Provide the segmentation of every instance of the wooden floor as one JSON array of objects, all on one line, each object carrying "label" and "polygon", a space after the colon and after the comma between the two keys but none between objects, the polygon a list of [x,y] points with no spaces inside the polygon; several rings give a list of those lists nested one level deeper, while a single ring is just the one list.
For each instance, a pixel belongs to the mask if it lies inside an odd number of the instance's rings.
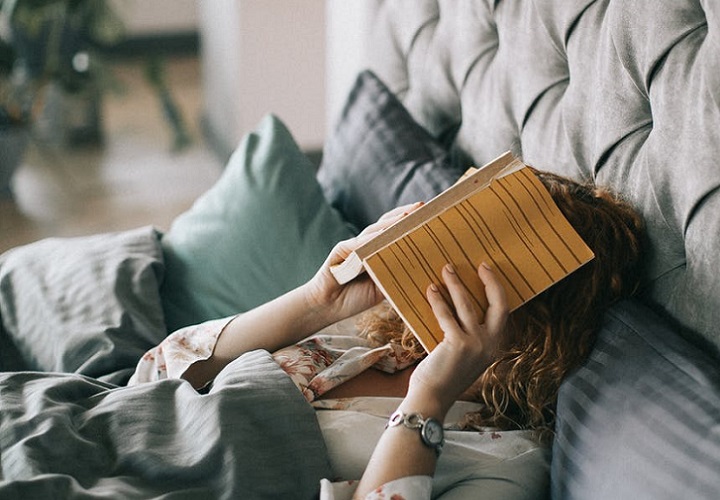
[{"label": "wooden floor", "polygon": [[50,236],[73,236],[123,230],[151,224],[165,231],[177,215],[189,208],[195,199],[216,181],[223,166],[202,140],[199,127],[202,102],[199,63],[193,56],[167,60],[167,77],[173,94],[182,111],[193,138],[191,146],[177,153],[172,152],[172,137],[163,117],[159,101],[143,79],[141,62],[125,62],[114,65],[115,74],[127,88],[121,95],[110,94],[105,98],[103,112],[105,139],[102,146],[73,149],[61,149],[31,144],[19,169],[13,179],[14,200],[0,199],[0,251]]}]

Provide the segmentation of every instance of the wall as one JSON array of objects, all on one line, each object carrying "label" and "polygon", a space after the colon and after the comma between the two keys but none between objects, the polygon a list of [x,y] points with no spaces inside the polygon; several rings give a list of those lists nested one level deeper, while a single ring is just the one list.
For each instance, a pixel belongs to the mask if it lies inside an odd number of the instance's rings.
[{"label": "wall", "polygon": [[373,21],[373,13],[377,12],[380,0],[326,0],[326,44],[327,48],[326,73],[326,119],[329,132],[337,121],[349,91],[359,71],[365,68],[368,58],[366,41]]},{"label": "wall", "polygon": [[289,127],[299,144],[307,151],[322,148],[325,132],[325,0],[214,0],[198,2],[206,123],[207,127],[216,140],[233,149],[243,135],[254,128],[262,117],[269,112],[277,114]]},{"label": "wall", "polygon": [[156,35],[166,33],[175,33],[192,32],[197,30],[198,23],[197,0],[114,0],[116,6],[123,16],[130,36]]}]

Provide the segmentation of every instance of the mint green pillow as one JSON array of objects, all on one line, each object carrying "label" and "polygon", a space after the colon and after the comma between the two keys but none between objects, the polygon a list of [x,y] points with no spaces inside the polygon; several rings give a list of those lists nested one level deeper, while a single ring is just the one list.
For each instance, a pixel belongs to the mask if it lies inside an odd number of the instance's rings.
[{"label": "mint green pillow", "polygon": [[172,331],[184,326],[245,311],[269,300],[303,283],[314,274],[336,242],[352,236],[352,231],[337,211],[329,206],[316,179],[315,167],[299,148],[285,125],[276,116],[268,115],[260,123],[255,131],[244,137],[217,183],[196,201],[190,209],[176,219],[162,239],[166,273],[161,292],[168,330]]}]

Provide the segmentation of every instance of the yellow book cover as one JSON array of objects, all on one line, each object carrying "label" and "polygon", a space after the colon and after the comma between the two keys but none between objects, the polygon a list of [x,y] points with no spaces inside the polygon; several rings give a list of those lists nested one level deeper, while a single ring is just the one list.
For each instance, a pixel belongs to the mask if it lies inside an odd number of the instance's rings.
[{"label": "yellow book cover", "polygon": [[454,185],[382,233],[333,270],[339,281],[344,282],[366,270],[427,351],[431,351],[444,337],[426,297],[426,290],[431,283],[442,284],[441,269],[448,262],[452,263],[459,277],[477,300],[478,307],[483,311],[488,308],[483,286],[477,278],[477,268],[483,260],[492,267],[504,287],[511,311],[518,307],[591,260],[594,255],[560,211],[542,182],[518,159],[508,152],[484,167],[468,173]]}]

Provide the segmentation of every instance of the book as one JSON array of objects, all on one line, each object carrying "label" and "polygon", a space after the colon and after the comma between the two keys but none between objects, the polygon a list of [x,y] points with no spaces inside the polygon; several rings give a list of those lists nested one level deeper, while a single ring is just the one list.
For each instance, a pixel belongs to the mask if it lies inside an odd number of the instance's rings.
[{"label": "book", "polygon": [[489,264],[504,287],[510,310],[514,310],[594,258],[594,254],[562,214],[544,185],[527,165],[510,153],[505,153],[483,167],[471,169],[453,185],[355,250],[346,260],[330,268],[339,284],[346,283],[366,271],[425,349],[430,352],[441,342],[443,335],[426,297],[426,290],[431,283],[438,284],[448,300],[441,275],[442,266],[451,263],[460,279],[475,299],[478,310],[484,315],[488,305],[483,286],[477,277],[478,266],[483,262]]}]

